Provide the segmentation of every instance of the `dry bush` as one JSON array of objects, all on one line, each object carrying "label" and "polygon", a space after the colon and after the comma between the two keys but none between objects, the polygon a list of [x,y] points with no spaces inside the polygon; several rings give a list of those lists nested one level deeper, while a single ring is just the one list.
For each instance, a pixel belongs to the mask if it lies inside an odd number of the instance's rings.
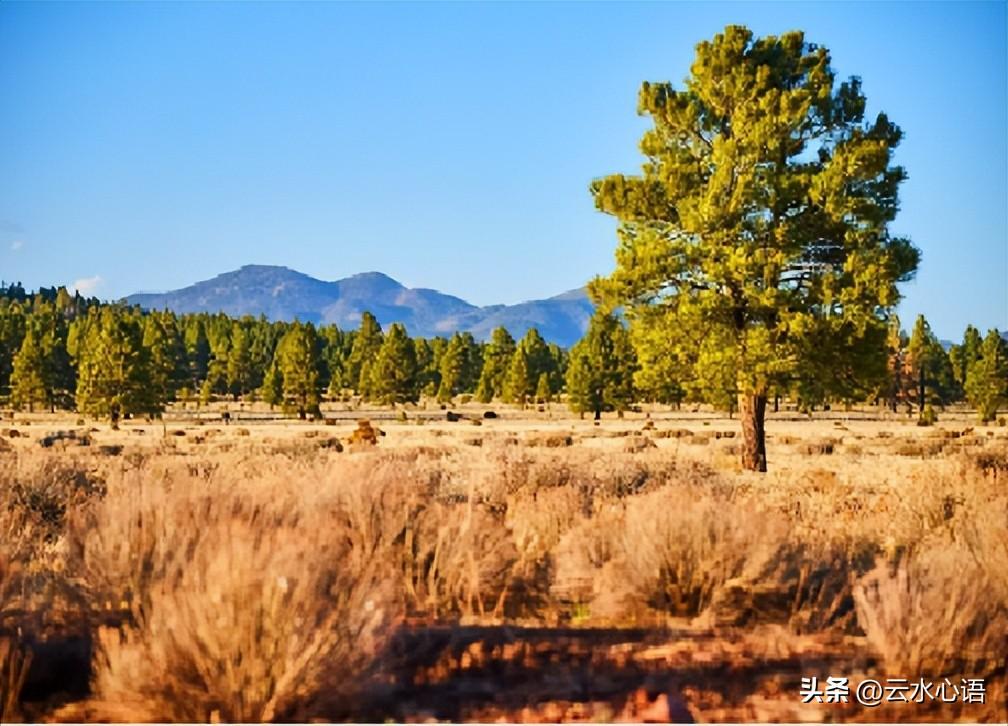
[{"label": "dry bush", "polygon": [[983,568],[965,548],[946,541],[936,541],[897,564],[881,563],[855,585],[854,594],[859,623],[874,650],[879,654],[888,673],[962,676],[964,672],[979,676],[1003,671],[1008,650],[1008,604],[991,597],[991,583]]},{"label": "dry bush", "polygon": [[791,538],[780,547],[765,575],[747,594],[744,608],[735,608],[760,621],[786,622],[794,632],[805,633],[834,629],[850,633],[856,632],[857,624],[853,595],[853,587],[857,577],[870,569],[875,563],[876,548],[873,542],[864,540],[809,541]]},{"label": "dry bush", "polygon": [[0,635],[0,723],[11,723],[19,721],[22,716],[20,704],[20,695],[32,661],[31,651],[26,648],[13,636]]},{"label": "dry bush", "polygon": [[579,516],[568,530],[560,537],[552,551],[552,560],[550,594],[553,601],[564,606],[587,606],[592,617],[620,619],[632,614],[633,608],[627,608],[627,600],[633,594],[620,572],[621,562],[617,560],[622,550],[622,537],[625,526],[625,501],[601,501],[601,507],[596,507],[590,517]]},{"label": "dry bush", "polygon": [[64,533],[68,511],[82,507],[90,500],[104,495],[104,484],[100,477],[69,461],[51,458],[42,453],[4,461],[0,468],[0,507],[5,511],[4,522],[8,530],[8,543],[23,551],[27,549],[34,550],[57,541]]},{"label": "dry bush", "polygon": [[807,455],[829,455],[833,454],[839,442],[837,439],[823,439],[804,444],[800,448],[801,452]]},{"label": "dry bush", "polygon": [[406,590],[413,611],[437,617],[450,614],[481,615],[496,611],[502,607],[518,554],[503,525],[502,517],[469,500],[455,504],[431,502],[419,508],[404,530],[401,559]]},{"label": "dry bush", "polygon": [[586,508],[584,492],[574,487],[567,486],[520,493],[509,498],[505,525],[510,529],[517,550],[524,561],[531,562],[545,559]]},{"label": "dry bush", "polygon": [[565,486],[530,491],[524,490],[507,498],[506,526],[510,531],[518,556],[514,569],[514,580],[511,586],[513,593],[510,603],[512,612],[519,610],[527,612],[538,609],[540,616],[556,594],[554,588],[557,568],[565,566],[569,553],[555,551],[562,539],[584,516],[586,508],[591,506],[590,492],[585,488]]},{"label": "dry bush", "polygon": [[676,615],[695,616],[704,611],[711,602],[717,590],[728,581],[741,577],[755,579],[764,571],[782,535],[780,518],[769,512],[759,513],[699,492],[667,487],[652,493],[633,498],[627,505],[625,527],[621,541],[621,560],[625,563],[627,576],[635,593],[653,608]]},{"label": "dry bush", "polygon": [[[352,718],[354,693],[376,669],[390,620],[402,611],[429,618],[530,618],[549,623],[564,614],[622,625],[662,613],[692,616],[703,613],[715,624],[786,623],[795,631],[865,632],[889,660],[939,663],[952,669],[946,644],[917,621],[932,619],[970,643],[977,669],[997,674],[996,659],[986,659],[1008,602],[1008,500],[999,459],[968,460],[955,439],[940,460],[922,461],[878,451],[851,467],[846,447],[812,467],[796,449],[780,452],[769,475],[717,472],[711,465],[732,440],[704,448],[677,445],[711,432],[635,452],[622,450],[639,432],[619,440],[595,439],[557,448],[514,446],[510,434],[487,432],[479,449],[464,445],[471,433],[435,438],[435,431],[416,431],[417,446],[404,445],[395,431],[387,446],[366,446],[350,456],[322,446],[332,437],[233,438],[234,450],[134,446],[122,457],[103,457],[94,452],[19,451],[0,458],[0,544],[22,556],[16,578],[19,610],[46,612],[64,588],[87,593],[90,608],[71,612],[82,624],[121,624],[98,631],[91,711],[63,711],[62,717],[123,720],[230,720]],[[930,438],[896,441],[897,445],[945,442]],[[947,590],[960,615],[939,596]]]},{"label": "dry bush", "polygon": [[32,653],[21,641],[17,629],[7,622],[10,609],[16,605],[14,589],[13,566],[4,552],[0,551],[0,723],[10,723],[20,719],[20,696],[32,659]]},{"label": "dry bush", "polygon": [[128,605],[130,625],[100,631],[90,708],[117,720],[128,713],[129,720],[242,722],[308,718],[318,709],[339,708],[340,699],[350,696],[376,660],[396,610],[381,532],[360,527],[364,514],[356,497],[340,497],[341,481],[328,490],[301,490],[297,477],[282,477],[279,471],[260,472],[259,480],[246,481],[242,471],[230,468],[206,482],[170,468],[159,472],[149,469],[109,482],[109,494],[80,528],[82,560],[97,602]]}]

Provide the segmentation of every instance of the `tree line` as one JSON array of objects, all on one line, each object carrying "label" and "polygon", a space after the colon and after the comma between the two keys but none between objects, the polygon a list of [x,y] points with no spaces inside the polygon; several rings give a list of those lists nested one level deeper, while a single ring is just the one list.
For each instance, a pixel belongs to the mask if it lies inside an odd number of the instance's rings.
[{"label": "tree line", "polygon": [[[730,385],[713,393],[708,381],[697,379],[671,361],[652,358],[617,316],[598,310],[582,339],[568,350],[547,341],[532,327],[518,341],[501,326],[483,343],[464,331],[448,337],[410,337],[402,324],[394,323],[386,331],[372,314],[364,312],[357,330],[342,330],[338,326],[203,313],[181,315],[71,296],[64,288],[44,288],[30,296],[18,284],[0,288],[0,396],[19,410],[64,409],[115,420],[123,416],[160,414],[171,402],[206,404],[215,399],[264,402],[303,417],[319,415],[321,401],[359,399],[385,405],[416,403],[422,397],[448,403],[463,395],[485,403],[543,404],[562,399],[577,413],[623,412],[638,402],[673,404],[707,402],[731,411],[735,398]],[[921,315],[908,336],[893,318],[885,352],[886,367],[866,376],[864,372],[843,398],[803,380],[772,391],[772,396],[796,403],[803,411],[832,404],[870,402],[921,413],[966,399],[988,421],[1008,398],[1008,344],[994,329],[982,337],[976,327],[967,327],[962,343],[945,350]]]},{"label": "tree line", "polygon": [[318,414],[322,398],[345,399],[351,395],[383,405],[416,402],[423,396],[445,402],[465,393],[483,402],[498,400],[512,403],[549,402],[565,391],[568,354],[563,348],[547,341],[532,327],[517,342],[504,327],[496,329],[487,343],[477,341],[471,333],[460,332],[448,337],[410,337],[402,324],[394,323],[386,331],[372,314],[364,312],[357,330],[344,330],[335,325],[275,321],[247,316],[235,319],[224,314],[176,314],[70,296],[63,287],[28,295],[19,284],[0,288],[0,395],[17,409],[72,409],[95,416],[157,415],[172,401],[205,404],[218,397],[246,401],[259,400],[305,417]]}]

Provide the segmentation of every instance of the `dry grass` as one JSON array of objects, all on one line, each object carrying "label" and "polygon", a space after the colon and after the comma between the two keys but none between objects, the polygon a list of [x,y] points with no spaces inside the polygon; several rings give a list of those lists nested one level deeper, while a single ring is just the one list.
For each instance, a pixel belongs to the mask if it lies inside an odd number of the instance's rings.
[{"label": "dry grass", "polygon": [[913,554],[894,565],[883,561],[858,582],[854,590],[858,621],[888,671],[895,673],[926,673],[938,676],[960,676],[968,672],[979,677],[1003,671],[1008,639],[1008,604],[992,596],[990,582],[972,554],[954,545],[946,545]]},{"label": "dry grass", "polygon": [[[1008,636],[1008,493],[1005,488],[1006,439],[867,423],[782,425],[771,441],[772,473],[762,476],[737,471],[723,430],[630,420],[599,427],[560,420],[532,428],[487,419],[474,446],[470,426],[383,422],[386,436],[342,450],[356,428],[339,426],[215,429],[202,426],[184,436],[91,431],[95,446],[41,449],[45,427],[32,425],[0,452],[0,557],[0,694],[4,720],[17,717],[32,639],[59,633],[86,633],[96,644],[90,666],[90,698],[30,706],[29,715],[75,720],[260,721],[375,717],[361,705],[391,682],[404,657],[392,647],[404,615],[410,622],[606,626],[684,624],[676,627],[750,629],[772,624],[788,637],[854,637],[879,674],[1004,678]],[[99,446],[122,446],[119,454],[103,453]]]}]

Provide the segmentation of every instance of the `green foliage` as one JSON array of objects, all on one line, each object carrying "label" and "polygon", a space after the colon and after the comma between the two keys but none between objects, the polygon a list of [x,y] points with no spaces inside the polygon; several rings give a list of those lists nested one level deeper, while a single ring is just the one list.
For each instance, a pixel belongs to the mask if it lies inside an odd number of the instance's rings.
[{"label": "green foliage", "polygon": [[471,333],[457,333],[452,336],[440,358],[440,382],[437,395],[440,402],[446,402],[459,393],[470,392],[476,389],[481,363],[479,348]]},{"label": "green foliage", "polygon": [[13,371],[10,378],[11,394],[11,403],[16,410],[27,408],[31,412],[35,406],[48,406],[50,402],[47,381],[48,368],[41,343],[37,338],[33,326],[29,326],[23,339],[19,350],[13,361]]},{"label": "green foliage", "polygon": [[369,312],[364,311],[361,317],[361,324],[354,337],[347,363],[347,375],[351,386],[361,395],[368,397],[371,377],[368,369],[380,350],[383,340],[383,334],[382,329],[376,318]]},{"label": "green foliage", "polygon": [[148,350],[143,345],[143,331],[140,317],[136,312],[118,307],[90,308],[78,332],[76,346],[77,383],[76,402],[78,411],[97,416],[108,416],[114,421],[124,415],[160,412],[165,402],[160,392],[151,386]]},{"label": "green foliage", "polygon": [[958,389],[955,379],[952,364],[942,345],[932,332],[929,325],[923,315],[918,315],[910,337],[907,349],[911,377],[917,386],[917,395],[920,408],[929,404],[944,405],[958,398]]},{"label": "green foliage", "polygon": [[540,376],[537,383],[535,394],[535,401],[539,404],[545,404],[550,402],[552,398],[550,383],[548,374],[544,372]]},{"label": "green foliage", "polygon": [[250,335],[242,325],[237,321],[232,324],[231,344],[227,360],[227,387],[236,399],[253,389],[253,371]]},{"label": "green foliage", "polygon": [[0,300],[0,395],[8,390],[13,369],[13,360],[22,345],[22,340],[25,334],[25,313],[20,303],[4,298]]},{"label": "green foliage", "polygon": [[567,373],[568,404],[573,411],[580,413],[590,411],[599,414],[603,411],[624,411],[631,405],[634,399],[633,383],[637,360],[628,332],[614,315],[599,310],[593,315],[586,335],[572,347],[570,356],[571,360]]},{"label": "green foliage", "polygon": [[347,336],[336,325],[327,325],[319,328],[318,333],[323,352],[322,357],[324,372],[322,383],[327,389],[327,395],[331,398],[336,398],[341,392],[344,387],[349,387],[345,381],[347,362],[350,350],[346,340]]},{"label": "green foliage", "polygon": [[319,416],[319,363],[316,332],[313,325],[295,322],[279,342],[276,353],[278,364],[283,380],[283,394],[284,404],[287,409],[297,412],[298,416],[303,419],[308,415]]},{"label": "green foliage", "polygon": [[[646,362],[661,360],[692,396],[722,404],[734,396],[764,399],[773,390],[789,390],[795,381],[815,382],[808,395],[851,395],[853,388],[867,392],[881,385],[885,370],[884,349],[874,343],[885,338],[886,316],[899,300],[897,283],[913,276],[920,254],[907,240],[891,236],[887,230],[898,209],[897,190],[906,173],[891,161],[902,132],[883,114],[865,123],[865,100],[856,77],[836,86],[827,49],[807,43],[800,32],[756,39],[746,27],[730,26],[712,40],[699,43],[689,77],[681,90],[668,83],[643,83],[638,110],[654,122],[639,145],[646,158],[641,176],[612,175],[591,184],[596,206],[620,221],[615,273],[591,284],[593,296],[610,308],[622,307]],[[744,465],[758,466],[746,456],[756,446],[743,446]],[[746,437],[763,426],[743,426]]]},{"label": "green foliage", "polygon": [[11,402],[15,408],[27,408],[32,411],[35,406],[54,407],[68,405],[75,385],[75,375],[67,350],[68,330],[65,317],[57,309],[55,303],[36,296],[29,315],[24,318],[24,336],[12,361],[12,369],[10,378]]},{"label": "green foliage", "polygon": [[530,368],[528,357],[524,346],[519,345],[516,349],[511,358],[503,387],[502,399],[506,402],[520,404],[524,406],[532,392],[529,380]]},{"label": "green foliage", "polygon": [[998,408],[1008,404],[1008,344],[996,330],[992,328],[983,339],[978,355],[969,365],[966,377],[965,390],[968,401],[977,409],[980,420],[984,422],[993,421],[996,417]]},{"label": "green foliage", "polygon": [[414,342],[417,370],[417,387],[420,394],[430,397],[435,396],[440,384],[440,374],[435,356],[435,351],[433,343],[423,338],[417,338]]},{"label": "green foliage", "polygon": [[210,356],[210,345],[206,333],[204,321],[201,316],[189,316],[183,325],[184,331],[184,340],[193,388],[197,388],[202,380],[206,380]]},{"label": "green foliage", "polygon": [[284,382],[283,377],[278,364],[275,360],[268,368],[259,391],[260,398],[270,406],[271,410],[276,406],[283,403]]},{"label": "green foliage", "polygon": [[498,327],[492,332],[491,339],[484,351],[482,368],[476,391],[476,398],[483,403],[489,403],[495,398],[500,398],[503,394],[505,377],[516,346],[514,339],[504,327]]},{"label": "green foliage", "polygon": [[952,346],[948,353],[953,370],[953,374],[960,387],[964,387],[969,367],[980,355],[982,340],[979,330],[972,325],[968,325],[965,331],[962,344]]},{"label": "green foliage", "polygon": [[918,426],[933,426],[938,420],[938,416],[933,406],[930,403],[925,405],[919,416],[917,423]]},{"label": "green foliage", "polygon": [[395,322],[388,331],[374,364],[370,370],[372,380],[370,386],[370,395],[374,400],[387,404],[414,402],[418,399],[416,350],[413,341],[408,335],[404,326]]},{"label": "green foliage", "polygon": [[153,312],[143,317],[143,346],[147,353],[149,368],[149,383],[156,399],[165,402],[173,399],[178,389],[183,385],[189,374],[183,338],[173,314],[165,312]]}]

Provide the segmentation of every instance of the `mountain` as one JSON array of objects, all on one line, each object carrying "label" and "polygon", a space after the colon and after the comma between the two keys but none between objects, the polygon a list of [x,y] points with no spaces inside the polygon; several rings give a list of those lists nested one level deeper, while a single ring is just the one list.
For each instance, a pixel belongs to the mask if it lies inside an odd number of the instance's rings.
[{"label": "mountain", "polygon": [[573,290],[551,298],[510,305],[475,306],[459,298],[430,289],[406,287],[381,272],[368,272],[329,282],[280,266],[248,265],[178,290],[161,293],[138,293],[127,297],[126,302],[148,309],[170,309],[177,313],[222,312],[234,317],[260,314],[274,320],[301,320],[321,324],[334,323],[343,328],[357,328],[362,311],[371,311],[385,329],[393,322],[404,323],[411,335],[429,337],[467,330],[480,340],[488,340],[494,327],[505,326],[517,339],[530,327],[536,327],[546,340],[565,346],[571,346],[585,331],[593,309],[584,289]]}]

